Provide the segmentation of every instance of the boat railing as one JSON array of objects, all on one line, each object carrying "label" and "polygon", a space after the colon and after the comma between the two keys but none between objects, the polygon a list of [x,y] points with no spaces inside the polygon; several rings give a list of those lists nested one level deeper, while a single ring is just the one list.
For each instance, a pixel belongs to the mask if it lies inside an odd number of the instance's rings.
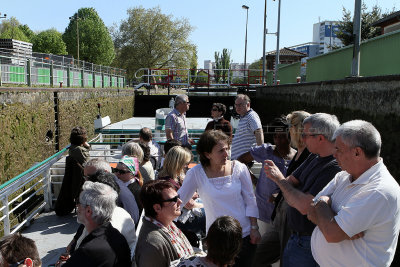
[{"label": "boat railing", "polygon": [[57,153],[30,168],[24,172],[13,178],[0,186],[0,198],[1,202],[0,215],[1,213],[0,222],[3,226],[3,235],[6,235],[17,232],[22,227],[29,224],[32,218],[38,214],[44,209],[48,210],[51,206],[51,189],[50,168],[63,157],[69,146],[67,146]]}]

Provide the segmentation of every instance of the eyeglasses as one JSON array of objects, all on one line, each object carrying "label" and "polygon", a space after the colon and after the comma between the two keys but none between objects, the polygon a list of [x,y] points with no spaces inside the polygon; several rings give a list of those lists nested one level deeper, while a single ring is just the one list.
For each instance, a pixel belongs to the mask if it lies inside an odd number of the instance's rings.
[{"label": "eyeglasses", "polygon": [[174,197],[169,199],[163,200],[160,202],[175,202],[175,204],[178,200],[179,198],[180,200],[180,195],[179,194]]},{"label": "eyeglasses", "polygon": [[246,105],[246,103],[242,103],[244,102],[237,104],[236,103],[234,104],[236,108],[237,107],[238,107]]},{"label": "eyeglasses", "polygon": [[190,105],[190,102],[183,101],[182,103],[185,104]]},{"label": "eyeglasses", "polygon": [[124,174],[130,173],[130,171],[128,170],[124,170],[116,168],[112,168],[112,172],[114,173],[118,173],[123,175]]},{"label": "eyeglasses", "polygon": [[216,108],[213,108],[210,110],[215,111],[220,111]]},{"label": "eyeglasses", "polygon": [[312,137],[320,135],[321,134],[310,134],[302,133],[301,136],[303,138]]}]

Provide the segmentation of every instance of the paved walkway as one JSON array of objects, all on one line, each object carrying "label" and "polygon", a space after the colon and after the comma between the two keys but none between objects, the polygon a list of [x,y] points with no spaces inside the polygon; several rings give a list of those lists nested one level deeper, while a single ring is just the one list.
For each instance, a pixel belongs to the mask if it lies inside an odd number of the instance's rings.
[{"label": "paved walkway", "polygon": [[39,251],[39,254],[42,260],[42,266],[46,267],[50,264],[55,264],[62,252],[64,252],[66,247],[72,239],[78,227],[78,223],[76,221],[76,215],[72,213],[69,215],[61,217],[57,216],[54,211],[46,213],[43,213],[31,223],[31,225],[22,232],[23,235],[29,237],[35,241]]}]

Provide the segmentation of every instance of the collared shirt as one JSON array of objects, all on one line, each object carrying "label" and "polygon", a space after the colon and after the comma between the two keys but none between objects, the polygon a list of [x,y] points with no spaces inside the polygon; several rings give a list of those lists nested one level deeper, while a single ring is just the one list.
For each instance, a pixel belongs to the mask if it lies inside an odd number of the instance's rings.
[{"label": "collared shirt", "polygon": [[186,125],[186,118],[185,113],[181,114],[177,109],[173,109],[167,116],[166,118],[165,125],[165,129],[169,129],[172,130],[173,136],[174,139],[178,140],[184,144],[189,144],[188,139],[188,131]]},{"label": "collared shirt", "polygon": [[232,146],[231,159],[236,159],[243,154],[249,151],[252,146],[256,145],[256,138],[254,132],[258,129],[262,128],[262,124],[258,115],[253,109],[250,109],[240,120],[233,139],[232,142]]},{"label": "collared shirt", "polygon": [[341,229],[350,237],[363,231],[365,235],[361,238],[353,240],[346,240],[336,243],[328,243],[318,226],[314,229],[311,243],[313,256],[320,266],[389,266],[393,259],[396,248],[398,236],[400,228],[400,187],[396,181],[389,172],[381,159],[380,161],[362,174],[359,178],[352,182],[350,174],[345,171],[338,173],[335,177],[316,197],[325,196],[330,196],[332,202],[331,207],[336,215],[334,218]]}]

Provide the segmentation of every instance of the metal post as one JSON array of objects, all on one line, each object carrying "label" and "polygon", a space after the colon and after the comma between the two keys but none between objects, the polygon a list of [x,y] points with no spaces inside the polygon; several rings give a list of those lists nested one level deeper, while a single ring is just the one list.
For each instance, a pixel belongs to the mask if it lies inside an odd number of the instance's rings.
[{"label": "metal post", "polygon": [[264,20],[263,37],[263,51],[262,56],[263,54],[263,61],[262,78],[262,85],[266,84],[265,83],[266,61],[265,49],[266,45],[266,36],[267,32],[266,26],[267,8],[267,0],[265,0],[264,15]]},{"label": "metal post", "polygon": [[45,172],[44,177],[45,177],[44,182],[45,186],[44,187],[44,200],[46,204],[45,207],[45,211],[50,211],[50,209],[52,208],[52,204],[51,185],[51,172],[49,167]]},{"label": "metal post", "polygon": [[54,71],[53,60],[51,60],[50,65],[50,86],[53,87],[54,83]]},{"label": "metal post", "polygon": [[81,87],[84,88],[85,86],[84,71],[84,65],[85,65],[83,61],[83,64],[81,65],[83,65],[81,69]]},{"label": "metal post", "polygon": [[68,66],[67,71],[67,87],[71,87],[71,83],[70,79],[71,71],[70,66]]},{"label": "metal post", "polygon": [[354,20],[353,21],[353,38],[354,36],[353,55],[352,64],[351,75],[353,77],[358,77],[359,75],[360,54],[361,30],[361,0],[355,0]]},{"label": "metal post", "polygon": [[0,86],[2,86],[2,79],[1,66],[1,59],[0,61]]},{"label": "metal post", "polygon": [[93,84],[93,88],[96,88],[96,78],[94,70],[94,65],[92,62],[92,74]]},{"label": "metal post", "polygon": [[277,34],[277,46],[276,50],[275,65],[274,74],[275,72],[274,78],[275,76],[275,85],[277,84],[278,76],[277,77],[278,73],[279,57],[279,47],[280,29],[280,14],[281,4],[281,0],[277,0],[279,1],[278,6],[278,17]]},{"label": "metal post", "polygon": [[4,206],[3,213],[5,216],[4,221],[3,219],[4,236],[9,235],[10,233],[10,223],[9,212],[8,195],[6,195],[2,201]]},{"label": "metal post", "polygon": [[79,23],[78,25],[79,17],[79,10],[78,10],[76,18],[77,32],[77,53],[78,65],[78,67],[80,62],[79,61]]},{"label": "metal post", "polygon": [[31,86],[31,63],[30,59],[28,59],[26,64],[27,84],[29,86]]},{"label": "metal post", "polygon": [[245,5],[242,5],[242,8],[245,9],[246,9],[246,24],[245,41],[245,46],[244,63],[244,80],[245,82],[246,72],[246,64],[247,48],[247,33],[248,17],[248,11],[249,7]]}]

